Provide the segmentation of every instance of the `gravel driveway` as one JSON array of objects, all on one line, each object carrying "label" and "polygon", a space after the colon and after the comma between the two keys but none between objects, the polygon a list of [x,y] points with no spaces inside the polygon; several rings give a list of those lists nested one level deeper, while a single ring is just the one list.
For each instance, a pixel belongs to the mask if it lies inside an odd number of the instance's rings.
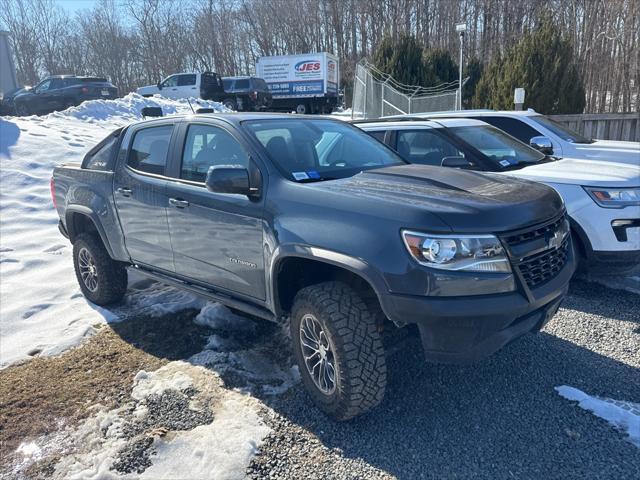
[{"label": "gravel driveway", "polygon": [[[133,479],[142,471],[153,480],[159,468],[171,479],[207,478],[230,456],[231,432],[254,432],[261,441],[255,458],[248,453],[230,466],[234,478],[247,477],[293,479],[459,478],[516,479],[640,479],[640,449],[630,442],[626,434],[556,393],[555,387],[566,385],[591,395],[640,404],[640,295],[579,280],[574,282],[561,310],[540,334],[525,336],[483,362],[465,367],[425,364],[417,337],[411,335],[394,343],[388,358],[389,381],[384,402],[370,414],[346,423],[332,423],[312,405],[290,367],[287,343],[277,326],[236,316],[211,317],[218,310],[216,305],[153,317],[146,310],[159,306],[148,300],[147,287],[169,302],[181,298],[168,287],[139,284],[118,313],[124,320],[106,327],[85,344],[56,358],[41,358],[0,371],[0,444],[13,454],[0,464],[0,478],[41,479],[70,477],[63,472],[81,471],[106,458],[117,459],[106,466],[110,475],[122,474]],[[192,380],[147,398],[136,393],[139,382],[163,382],[176,375]],[[176,438],[198,440],[184,454],[162,455]],[[35,442],[42,454],[26,463],[16,447],[21,442]],[[112,434],[101,429],[105,419],[126,426]],[[204,452],[212,461],[199,471],[195,466]],[[167,474],[165,463],[183,464]],[[234,428],[220,429],[217,425],[232,422]],[[236,438],[239,446],[248,446],[247,439]],[[70,426],[61,430],[56,422]]]},{"label": "gravel driveway", "polygon": [[557,394],[553,387],[568,384],[590,394],[640,403],[640,296],[590,283],[575,281],[561,311],[540,334],[526,336],[480,364],[462,367],[424,364],[418,341],[411,340],[389,359],[390,379],[384,403],[370,415],[346,424],[333,424],[314,409],[299,386],[269,403],[279,414],[271,421],[275,429],[250,467],[250,474],[257,478],[266,475],[276,478],[368,478],[392,476],[403,478],[586,478],[640,479],[640,450],[626,439],[626,435]]}]

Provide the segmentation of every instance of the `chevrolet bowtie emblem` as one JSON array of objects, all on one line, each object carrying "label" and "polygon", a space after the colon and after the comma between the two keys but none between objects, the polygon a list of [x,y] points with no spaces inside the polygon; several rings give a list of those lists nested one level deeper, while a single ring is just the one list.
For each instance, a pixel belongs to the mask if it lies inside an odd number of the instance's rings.
[{"label": "chevrolet bowtie emblem", "polygon": [[563,239],[563,235],[558,230],[551,235],[550,233],[545,237],[547,245],[549,249],[556,249],[560,247],[562,243]]}]

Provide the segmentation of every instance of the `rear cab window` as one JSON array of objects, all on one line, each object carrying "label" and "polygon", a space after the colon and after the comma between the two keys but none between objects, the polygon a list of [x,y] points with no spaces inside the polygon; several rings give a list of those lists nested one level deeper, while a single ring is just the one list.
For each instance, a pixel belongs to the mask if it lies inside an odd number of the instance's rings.
[{"label": "rear cab window", "polygon": [[174,127],[173,124],[165,125],[152,126],[137,130],[134,134],[127,158],[127,166],[136,171],[146,173],[157,175],[165,175],[169,146]]}]

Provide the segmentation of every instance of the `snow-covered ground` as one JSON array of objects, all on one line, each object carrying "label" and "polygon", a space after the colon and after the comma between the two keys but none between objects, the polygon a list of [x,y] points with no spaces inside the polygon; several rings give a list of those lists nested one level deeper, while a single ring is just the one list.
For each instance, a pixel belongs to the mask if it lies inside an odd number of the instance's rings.
[{"label": "snow-covered ground", "polygon": [[[42,117],[0,118],[0,368],[36,356],[57,354],[77,344],[104,322],[119,322],[132,313],[159,316],[189,308],[202,309],[194,321],[218,331],[231,327],[244,334],[256,326],[253,322],[233,314],[221,305],[208,303],[189,294],[142,279],[130,278],[130,292],[123,303],[110,310],[99,308],[87,302],[80,293],[73,270],[70,245],[57,230],[58,219],[50,198],[49,181],[53,167],[63,162],[80,161],[87,150],[116,128],[141,118],[140,111],[145,106],[161,106],[165,114],[188,113],[192,110],[187,101],[173,101],[160,98],[148,99],[132,94],[116,101],[95,101]],[[113,468],[120,452],[130,440],[122,431],[125,422],[142,421],[147,413],[145,405],[150,396],[160,396],[169,389],[179,393],[195,386],[200,395],[217,387],[216,393],[199,401],[215,412],[212,420],[189,430],[154,438],[152,463],[141,478],[179,478],[188,470],[190,478],[241,478],[250,459],[269,430],[258,416],[258,401],[242,390],[222,390],[219,372],[230,371],[262,385],[267,393],[284,391],[297,381],[297,372],[281,369],[257,350],[246,351],[235,338],[212,334],[200,353],[188,362],[172,362],[155,372],[138,372],[128,408],[107,411],[96,405],[96,412],[79,426],[62,427],[53,436],[24,442],[16,451],[23,457],[22,469],[43,456],[64,450],[64,445],[85,445],[82,449],[64,457],[56,466],[54,478],[140,478],[136,475],[118,474]],[[226,110],[220,104],[202,102],[218,111]]]},{"label": "snow-covered ground", "polygon": [[615,427],[625,431],[628,435],[631,442],[640,448],[640,404],[631,402],[614,400],[609,398],[602,398],[589,395],[576,388],[568,386],[560,386],[555,389],[560,395],[568,400],[576,401],[580,407],[605,420]]},{"label": "snow-covered ground", "polygon": [[[96,100],[42,117],[0,117],[0,332],[0,368],[35,355],[53,355],[66,350],[94,332],[96,324],[116,319],[112,312],[91,305],[83,298],[77,285],[72,265],[70,244],[57,230],[58,218],[51,201],[49,182],[53,168],[61,163],[81,160],[90,148],[116,128],[141,118],[140,111],[144,106],[161,106],[165,114],[188,113],[192,111],[187,101],[175,101],[156,97],[151,99],[132,94],[115,101]],[[224,107],[217,103],[200,101],[200,105],[223,111]]]}]

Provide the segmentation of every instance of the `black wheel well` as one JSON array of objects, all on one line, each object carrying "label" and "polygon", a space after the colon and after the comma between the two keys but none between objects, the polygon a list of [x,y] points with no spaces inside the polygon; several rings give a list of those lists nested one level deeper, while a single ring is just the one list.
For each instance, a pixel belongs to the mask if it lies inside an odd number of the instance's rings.
[{"label": "black wheel well", "polygon": [[298,291],[308,286],[329,281],[339,281],[348,285],[358,293],[370,309],[372,314],[382,313],[377,295],[369,282],[361,276],[345,268],[321,261],[312,259],[297,257],[289,257],[280,261],[275,269],[274,296],[279,311],[286,313],[290,311],[295,297]]},{"label": "black wheel well", "polygon": [[77,212],[72,212],[67,215],[66,223],[66,227],[71,243],[73,243],[78,236],[83,233],[95,233],[100,238],[98,230],[92,219],[87,215]]}]

